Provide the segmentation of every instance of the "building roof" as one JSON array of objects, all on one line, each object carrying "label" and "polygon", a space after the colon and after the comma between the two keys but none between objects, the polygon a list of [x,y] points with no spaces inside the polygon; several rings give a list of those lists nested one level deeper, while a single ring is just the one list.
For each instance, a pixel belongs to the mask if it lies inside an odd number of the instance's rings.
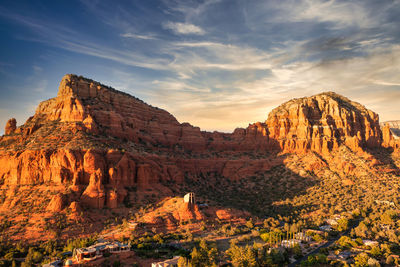
[{"label": "building roof", "polygon": [[42,265],[44,266],[41,267],[58,267],[63,265],[61,260],[57,260],[52,262]]},{"label": "building roof", "polygon": [[83,254],[96,252],[96,248],[90,247],[86,247],[88,248],[78,248],[77,251],[78,253],[82,253]]},{"label": "building roof", "polygon": [[153,264],[155,265],[159,265],[166,266],[173,265],[177,264],[180,257],[181,256],[175,256],[171,259],[170,259],[160,262],[152,263],[153,266]]},{"label": "building roof", "polygon": [[83,254],[87,253],[91,253],[109,248],[116,248],[118,247],[123,248],[127,248],[130,246],[127,244],[123,244],[117,241],[112,242],[108,241],[103,241],[86,248],[78,248],[77,251],[79,253],[83,253]]},{"label": "building roof", "polygon": [[378,241],[368,240],[362,240],[364,245],[369,246],[378,245],[379,243]]}]

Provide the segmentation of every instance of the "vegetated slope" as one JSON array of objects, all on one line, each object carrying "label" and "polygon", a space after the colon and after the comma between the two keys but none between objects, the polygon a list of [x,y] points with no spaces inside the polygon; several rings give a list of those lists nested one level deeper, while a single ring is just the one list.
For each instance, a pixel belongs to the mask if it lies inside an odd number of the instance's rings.
[{"label": "vegetated slope", "polygon": [[[384,187],[398,176],[397,152],[390,154],[390,150],[397,147],[391,132],[381,132],[378,115],[363,106],[335,93],[330,92],[286,102],[272,111],[265,122],[252,123],[246,129],[238,128],[233,133],[205,132],[187,123],[180,123],[168,112],[151,106],[136,98],[91,80],[73,75],[65,75],[61,81],[57,97],[41,102],[34,115],[17,128],[15,120],[10,120],[6,127],[6,134],[0,140],[1,207],[3,218],[22,221],[29,217],[28,225],[41,225],[45,228],[47,222],[30,215],[42,213],[44,218],[54,219],[54,212],[67,215],[66,221],[80,220],[83,214],[87,223],[94,224],[93,228],[86,228],[85,232],[99,230],[102,222],[117,212],[125,216],[146,205],[153,205],[164,198],[182,194],[188,191],[196,191],[200,201],[207,201],[211,204],[244,209],[261,216],[267,215],[290,214],[306,215],[310,211],[327,209],[331,206],[346,208],[355,207],[342,197],[348,192],[367,186],[357,195],[359,204],[367,195],[366,190],[380,186]],[[396,198],[391,192],[397,189],[395,185],[385,192],[388,199]],[[73,231],[72,223],[63,228]],[[23,232],[26,225],[13,230]],[[375,190],[376,195],[383,191]]]}]

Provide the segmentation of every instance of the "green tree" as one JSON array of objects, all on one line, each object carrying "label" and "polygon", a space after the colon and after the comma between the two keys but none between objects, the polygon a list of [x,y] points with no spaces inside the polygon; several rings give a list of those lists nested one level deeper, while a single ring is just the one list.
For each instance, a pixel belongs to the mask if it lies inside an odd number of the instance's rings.
[{"label": "green tree", "polygon": [[382,223],[387,224],[393,224],[394,222],[393,223],[393,219],[396,215],[396,212],[392,210],[388,210],[384,212],[385,213],[381,215],[381,219]]},{"label": "green tree", "polygon": [[347,218],[342,218],[337,221],[338,224],[337,227],[338,232],[339,231],[345,231],[347,230],[349,226],[349,222]]},{"label": "green tree", "polygon": [[232,261],[232,264],[236,267],[247,267],[256,266],[256,251],[251,247],[250,246],[240,247],[235,244],[232,244],[228,251],[228,255],[229,255]]},{"label": "green tree", "polygon": [[317,242],[322,242],[323,241],[323,237],[321,235],[317,234],[316,234],[311,237]]},{"label": "green tree", "polygon": [[355,266],[360,267],[367,267],[368,265],[368,260],[369,258],[367,254],[365,253],[361,253],[354,257],[355,262]]},{"label": "green tree", "polygon": [[342,247],[347,248],[356,247],[357,245],[358,244],[349,237],[347,236],[343,236],[337,241],[337,245],[338,244]]},{"label": "green tree", "polygon": [[322,264],[326,264],[327,262],[327,256],[323,254],[315,254],[317,255],[312,255],[308,257],[306,261],[302,261],[301,264],[301,266],[314,266]]},{"label": "green tree", "polygon": [[13,251],[12,251],[8,252],[8,253],[4,255],[4,259],[9,260],[13,260],[13,258],[14,258],[16,253]]},{"label": "green tree", "polygon": [[254,224],[252,218],[251,218],[246,222],[246,226],[250,229],[254,228]]},{"label": "green tree", "polygon": [[367,225],[363,222],[359,222],[361,223],[354,229],[355,235],[359,237],[366,238],[367,236],[368,229]]},{"label": "green tree", "polygon": [[194,266],[202,266],[201,264],[203,263],[202,259],[202,255],[201,254],[196,247],[194,247],[191,253],[191,264]]},{"label": "green tree", "polygon": [[218,250],[214,247],[209,246],[205,240],[204,239],[200,241],[198,249],[196,246],[193,250],[192,249],[190,264],[197,267],[208,266],[213,266],[217,264],[218,256]]},{"label": "green tree", "polygon": [[35,251],[32,256],[32,258],[33,262],[38,263],[40,263],[42,261],[43,257],[42,253],[41,253],[37,251]]},{"label": "green tree", "polygon": [[302,250],[299,244],[295,244],[293,248],[292,249],[292,253],[293,253],[295,258],[298,259],[299,259],[303,256],[302,251]]},{"label": "green tree", "polygon": [[25,260],[26,261],[21,263],[21,267],[32,267],[32,265],[33,267],[32,262]]},{"label": "green tree", "polygon": [[279,240],[283,239],[283,233],[281,231],[277,230],[278,231],[273,231],[266,233],[264,233],[260,234],[260,238],[265,242],[270,243],[278,243],[279,241]]},{"label": "green tree", "polygon": [[380,246],[374,246],[373,248],[372,246],[370,253],[372,257],[376,257],[379,258],[382,254],[382,252],[380,248],[378,247]]},{"label": "green tree", "polygon": [[191,267],[193,266],[189,260],[190,259],[188,259],[185,257],[180,257],[178,261],[178,267]]}]

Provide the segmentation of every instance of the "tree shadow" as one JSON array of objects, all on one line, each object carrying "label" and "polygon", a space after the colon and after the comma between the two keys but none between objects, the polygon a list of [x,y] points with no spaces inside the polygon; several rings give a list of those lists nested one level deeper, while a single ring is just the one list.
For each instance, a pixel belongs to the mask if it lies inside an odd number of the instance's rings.
[{"label": "tree shadow", "polygon": [[382,171],[382,172],[394,174],[394,175],[399,176],[400,174],[400,166],[397,165],[393,159],[393,153],[395,152],[393,148],[391,147],[387,148],[383,147],[378,147],[380,148],[367,149],[367,152],[371,154],[374,158],[378,160],[379,162],[376,167],[378,171]]},{"label": "tree shadow", "polygon": [[311,204],[294,206],[286,201],[307,193],[307,189],[318,184],[318,179],[308,172],[301,175],[289,169],[284,163],[286,156],[279,156],[275,154],[269,156],[275,159],[279,159],[281,163],[273,167],[269,170],[256,172],[254,175],[244,176],[237,180],[233,180],[228,177],[223,176],[220,172],[192,173],[185,173],[185,185],[182,190],[195,192],[198,200],[209,203],[211,205],[218,205],[227,208],[232,208],[246,211],[261,218],[281,216],[291,216],[299,209],[311,209],[315,206]]}]

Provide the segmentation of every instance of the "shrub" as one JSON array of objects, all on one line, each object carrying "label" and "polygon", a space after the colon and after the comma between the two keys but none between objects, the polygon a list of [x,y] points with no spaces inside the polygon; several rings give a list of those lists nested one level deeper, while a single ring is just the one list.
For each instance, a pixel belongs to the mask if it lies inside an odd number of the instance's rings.
[{"label": "shrub", "polygon": [[327,256],[323,254],[315,254],[317,255],[312,255],[308,257],[306,261],[302,261],[301,264],[301,266],[313,266],[321,264],[326,264],[327,262]]},{"label": "shrub", "polygon": [[355,266],[360,267],[368,266],[368,260],[369,258],[367,254],[365,253],[361,253],[359,254],[354,258],[355,262]]}]

